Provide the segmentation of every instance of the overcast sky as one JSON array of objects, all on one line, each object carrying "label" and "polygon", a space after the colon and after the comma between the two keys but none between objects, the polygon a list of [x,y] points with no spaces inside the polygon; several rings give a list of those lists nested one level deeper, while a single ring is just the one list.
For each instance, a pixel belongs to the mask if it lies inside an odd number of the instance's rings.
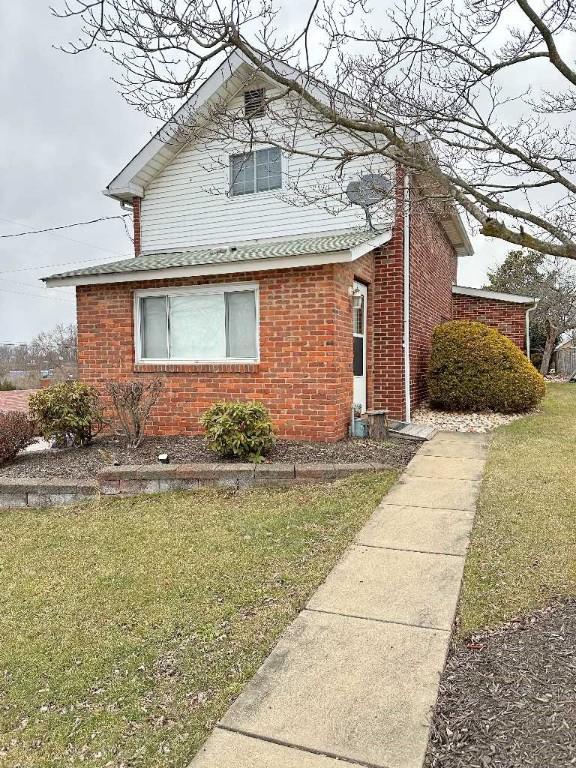
[{"label": "overcast sky", "polygon": [[[119,204],[103,196],[101,190],[147,140],[155,127],[153,122],[124,103],[111,79],[112,71],[106,59],[96,52],[73,57],[55,50],[54,46],[74,36],[70,24],[53,18],[45,0],[0,1],[0,27],[3,31],[3,43],[0,49],[0,169],[0,235],[120,214]],[[53,272],[132,255],[132,245],[120,221],[110,221],[57,233],[0,239],[0,342],[23,342],[61,322],[75,321],[74,288],[45,289],[39,278]],[[479,237],[473,239],[477,255],[460,260],[459,283],[473,286],[482,286],[487,268],[499,262],[509,248],[503,243]]]}]

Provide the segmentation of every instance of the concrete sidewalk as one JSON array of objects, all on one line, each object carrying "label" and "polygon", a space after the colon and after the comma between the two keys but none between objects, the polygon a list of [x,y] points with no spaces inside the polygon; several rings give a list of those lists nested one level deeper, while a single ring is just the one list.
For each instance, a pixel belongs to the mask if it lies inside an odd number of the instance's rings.
[{"label": "concrete sidewalk", "polygon": [[226,713],[192,764],[193,768],[348,768],[360,765],[372,768],[421,768],[426,749],[431,712],[436,698],[439,678],[445,660],[460,587],[465,555],[489,439],[479,434],[440,433],[421,448],[397,484],[385,498],[352,545],[286,632],[250,683]]}]

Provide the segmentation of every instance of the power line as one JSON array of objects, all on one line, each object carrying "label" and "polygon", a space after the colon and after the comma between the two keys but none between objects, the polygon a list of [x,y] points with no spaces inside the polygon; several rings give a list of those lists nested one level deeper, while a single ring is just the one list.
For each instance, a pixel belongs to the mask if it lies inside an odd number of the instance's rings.
[{"label": "power line", "polygon": [[[89,248],[116,255],[125,256],[117,251],[78,239],[69,237],[58,232],[50,231],[45,232],[48,236],[85,246]],[[16,224],[22,227],[26,225],[20,221],[4,218],[0,218],[0,220],[9,223]],[[126,226],[126,222],[124,221],[124,226]]]},{"label": "power line", "polygon": [[[86,221],[78,222],[52,227],[42,229],[32,230],[11,234],[4,234],[0,235],[0,239],[21,237],[23,236],[39,234],[81,226],[89,225],[110,220],[122,220],[129,218],[129,214],[121,214],[123,215],[108,216]],[[4,221],[8,221],[10,220],[2,219]]]},{"label": "power line", "polygon": [[51,300],[57,300],[64,301],[68,303],[76,303],[71,299],[67,299],[61,296],[53,295],[45,295],[13,290],[11,290],[0,288],[0,292],[19,295],[29,296],[37,298],[41,298]]},{"label": "power line", "polygon": [[42,288],[47,291],[50,290],[45,286],[38,286],[38,279],[33,282],[22,282],[14,280],[8,279],[3,279],[3,283],[9,283],[15,285],[21,286],[34,289],[37,288]]},{"label": "power line", "polygon": [[[76,259],[71,261],[45,264],[36,266],[31,266],[5,270],[0,270],[0,274],[4,274],[28,271],[35,271],[60,266],[65,266],[73,264],[94,262],[95,261],[101,261],[97,258],[91,258],[89,259]],[[125,259],[131,258],[132,254],[119,254]],[[113,263],[111,260],[109,263]]]}]

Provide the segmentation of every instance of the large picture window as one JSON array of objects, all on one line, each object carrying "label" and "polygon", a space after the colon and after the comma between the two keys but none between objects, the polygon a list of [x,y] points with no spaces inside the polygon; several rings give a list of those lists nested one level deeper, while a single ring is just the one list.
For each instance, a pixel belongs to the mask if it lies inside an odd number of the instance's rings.
[{"label": "large picture window", "polygon": [[211,286],[165,292],[142,292],[136,296],[137,361],[167,361],[192,362],[217,361],[255,361],[258,357],[257,298],[257,287],[232,286]]},{"label": "large picture window", "polygon": [[230,194],[234,196],[277,189],[282,188],[281,156],[280,149],[273,147],[242,154],[230,156]]}]

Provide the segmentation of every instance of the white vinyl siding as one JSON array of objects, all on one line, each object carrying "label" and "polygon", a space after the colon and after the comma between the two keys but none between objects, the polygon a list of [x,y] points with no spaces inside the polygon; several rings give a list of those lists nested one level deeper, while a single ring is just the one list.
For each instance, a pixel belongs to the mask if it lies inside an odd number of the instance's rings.
[{"label": "white vinyl siding", "polygon": [[135,325],[137,362],[245,362],[258,360],[257,288],[250,285],[217,285],[159,291],[137,291],[135,298]]},{"label": "white vinyl siding", "polygon": [[[365,213],[357,206],[342,207],[335,198],[330,201],[330,211],[320,203],[304,202],[293,190],[296,185],[300,191],[313,191],[325,186],[327,196],[346,186],[346,180],[374,170],[366,168],[366,161],[358,159],[346,167],[344,180],[335,181],[336,165],[333,161],[312,159],[304,155],[281,153],[281,189],[272,189],[254,194],[230,194],[230,156],[245,154],[246,148],[239,143],[209,140],[185,147],[147,186],[142,204],[142,249],[144,253],[176,250],[216,244],[235,244],[255,239],[267,239],[336,231],[365,226]],[[312,134],[300,129],[296,137],[296,145],[301,152],[315,152],[320,143]],[[271,119],[266,115],[257,122],[268,125]],[[265,146],[257,146],[253,150],[270,149]]]}]

